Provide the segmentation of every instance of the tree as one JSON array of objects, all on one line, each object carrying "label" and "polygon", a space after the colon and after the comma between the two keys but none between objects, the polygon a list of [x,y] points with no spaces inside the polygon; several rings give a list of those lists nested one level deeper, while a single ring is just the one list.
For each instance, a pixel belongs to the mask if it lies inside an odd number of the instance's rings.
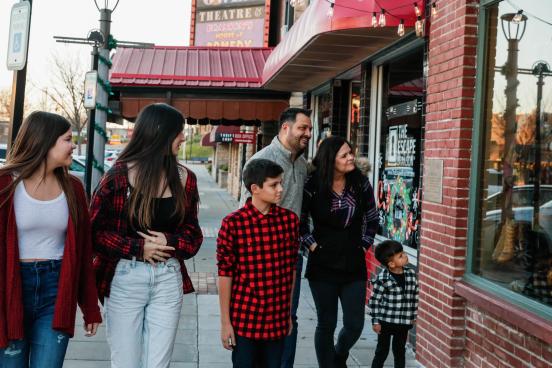
[{"label": "tree", "polygon": [[45,87],[41,89],[53,103],[55,110],[67,118],[77,133],[77,143],[78,155],[81,155],[82,133],[87,124],[88,120],[86,110],[84,107],[84,79],[85,73],[81,62],[77,57],[62,58],[56,54],[52,54],[53,79],[50,87]]}]

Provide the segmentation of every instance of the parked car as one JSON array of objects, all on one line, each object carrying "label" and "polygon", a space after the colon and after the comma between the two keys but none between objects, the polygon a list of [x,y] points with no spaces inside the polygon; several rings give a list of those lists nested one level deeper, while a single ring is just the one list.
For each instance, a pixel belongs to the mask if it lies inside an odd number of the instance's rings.
[{"label": "parked car", "polygon": [[5,160],[7,152],[7,144],[0,144],[0,159],[4,159]]},{"label": "parked car", "polygon": [[[84,182],[84,177],[86,169],[86,157],[84,156],[80,156],[74,155],[72,161],[71,165],[69,169],[70,174],[74,175],[78,178],[83,182]],[[112,166],[104,163],[104,171],[107,172],[111,167]]]},{"label": "parked car", "polygon": [[[531,226],[533,221],[533,214],[534,210],[533,203],[534,185],[522,185],[513,187],[512,196],[512,209],[515,223],[523,225]],[[493,242],[501,223],[502,211],[503,191],[490,195],[485,201],[485,207],[486,211],[483,220],[482,232],[483,239]],[[552,240],[552,185],[546,184],[542,184],[539,190],[539,225]]]}]

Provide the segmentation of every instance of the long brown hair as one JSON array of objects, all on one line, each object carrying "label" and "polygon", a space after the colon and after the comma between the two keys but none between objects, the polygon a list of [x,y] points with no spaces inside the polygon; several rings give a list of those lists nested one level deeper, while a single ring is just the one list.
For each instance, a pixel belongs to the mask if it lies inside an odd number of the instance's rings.
[{"label": "long brown hair", "polygon": [[[145,106],[137,117],[132,137],[129,143],[120,155],[117,161],[132,165],[135,171],[134,190],[130,193],[128,210],[129,220],[131,224],[136,220],[141,228],[146,229],[151,228],[154,206],[154,199],[158,196],[160,183],[163,189],[162,193],[169,187],[176,201],[175,214],[183,222],[187,200],[187,196],[179,174],[186,169],[179,164],[175,156],[172,152],[172,143],[183,130],[184,126],[184,118],[180,112],[167,104],[160,103]],[[159,182],[159,178],[164,178],[163,182]]]},{"label": "long brown hair", "polygon": [[[14,179],[4,188],[0,188],[0,195],[8,194],[0,206],[4,206],[13,194],[17,185],[25,179],[29,178],[38,171],[43,163],[43,179],[46,174],[46,166],[48,152],[56,143],[59,137],[66,133],[71,128],[71,124],[63,117],[56,114],[40,111],[34,111],[24,121],[13,145],[7,156],[6,165],[0,168],[0,176],[11,175]],[[70,214],[76,229],[79,211],[76,196],[67,167],[59,167],[54,170],[54,174],[66,197]]]}]

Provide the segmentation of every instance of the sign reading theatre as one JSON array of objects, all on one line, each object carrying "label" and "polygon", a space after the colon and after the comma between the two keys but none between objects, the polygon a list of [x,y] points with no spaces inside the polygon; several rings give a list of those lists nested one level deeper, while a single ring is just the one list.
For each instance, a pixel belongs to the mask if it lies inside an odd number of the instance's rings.
[{"label": "sign reading theatre", "polygon": [[196,9],[194,41],[195,46],[243,47],[264,47],[265,0],[197,0]]}]

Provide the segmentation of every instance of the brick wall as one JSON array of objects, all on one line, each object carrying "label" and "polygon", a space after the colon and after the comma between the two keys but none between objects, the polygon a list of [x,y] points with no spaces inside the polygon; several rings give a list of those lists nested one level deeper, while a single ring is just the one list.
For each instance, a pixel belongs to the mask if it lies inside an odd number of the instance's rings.
[{"label": "brick wall", "polygon": [[433,20],[429,37],[429,66],[427,88],[426,127],[424,151],[426,159],[442,159],[444,166],[442,203],[423,202],[422,223],[422,237],[419,261],[420,298],[417,331],[417,358],[425,367],[462,367],[465,343],[465,300],[454,293],[454,283],[462,277],[465,267],[465,257],[467,238],[468,196],[475,75],[475,61],[477,38],[477,2],[462,0],[438,1],[438,16]]},{"label": "brick wall", "polygon": [[466,313],[466,348],[464,354],[466,368],[487,367],[492,368],[529,367],[544,368],[552,366],[552,346],[536,338],[492,315],[475,306],[468,303]]},{"label": "brick wall", "polygon": [[425,159],[442,159],[444,164],[442,203],[423,202],[422,223],[422,237],[419,260],[420,299],[416,343],[418,360],[426,367],[499,367],[552,367],[552,351],[551,338],[543,335],[544,327],[530,327],[532,317],[507,317],[514,312],[513,307],[492,308],[479,297],[468,302],[456,293],[470,287],[458,282],[464,274],[467,239],[467,228],[470,162],[474,96],[477,35],[477,2],[464,0],[443,0],[438,2],[439,14],[433,21],[429,37],[429,69],[427,88]]}]

